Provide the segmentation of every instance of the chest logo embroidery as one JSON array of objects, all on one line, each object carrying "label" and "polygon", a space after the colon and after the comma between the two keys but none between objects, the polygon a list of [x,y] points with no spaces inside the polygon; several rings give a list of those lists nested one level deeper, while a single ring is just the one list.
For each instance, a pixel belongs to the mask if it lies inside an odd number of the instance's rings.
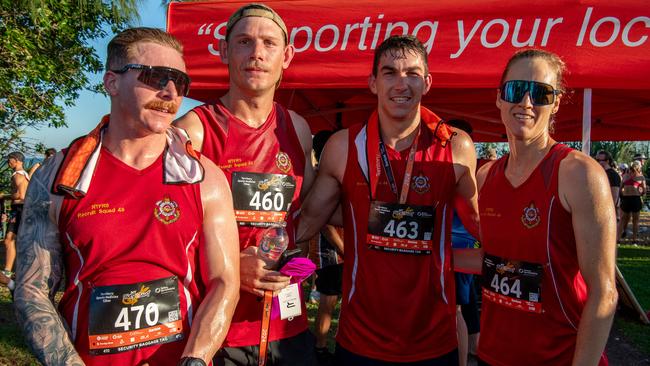
[{"label": "chest logo embroidery", "polygon": [[541,221],[539,209],[535,205],[532,200],[528,207],[524,208],[522,217],[521,218],[522,223],[526,228],[530,229],[536,227]]},{"label": "chest logo embroidery", "polygon": [[154,215],[158,220],[164,224],[170,224],[176,222],[179,218],[181,213],[177,203],[170,198],[166,197],[156,203],[156,207],[154,209]]},{"label": "chest logo embroidery", "polygon": [[287,153],[281,151],[276,154],[275,161],[276,165],[282,172],[286,174],[287,173],[291,170],[292,166],[291,160],[289,157]]},{"label": "chest logo embroidery", "polygon": [[429,180],[430,179],[421,172],[416,176],[413,176],[412,181],[411,187],[415,192],[419,194],[423,194],[429,191],[430,187]]}]

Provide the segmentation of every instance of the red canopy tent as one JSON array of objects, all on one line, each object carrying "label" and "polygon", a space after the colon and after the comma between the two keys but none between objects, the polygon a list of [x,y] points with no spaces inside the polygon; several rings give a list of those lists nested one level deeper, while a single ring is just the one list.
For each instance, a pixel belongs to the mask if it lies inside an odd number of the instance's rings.
[{"label": "red canopy tent", "polygon": [[[432,89],[424,100],[424,104],[445,119],[462,118],[473,124],[475,141],[505,141],[504,130],[494,103],[503,67],[514,51],[523,47],[543,48],[560,54],[568,65],[567,84],[573,92],[561,107],[557,117],[555,137],[560,140],[599,140],[650,140],[650,7],[643,1],[568,0],[562,1],[528,2],[442,0],[434,1],[343,1],[293,0],[295,1],[265,1],[282,16],[289,30],[289,37],[297,52],[291,65],[284,75],[277,99],[306,118],[314,132],[323,129],[335,129],[365,120],[375,106],[377,100],[368,90],[367,79],[371,69],[374,48],[390,34],[415,34],[429,51],[429,67],[434,80]],[[227,70],[219,58],[218,41],[224,37],[226,20],[233,11],[249,1],[221,1],[217,2],[171,2],[168,11],[168,30],[182,41],[185,47],[185,57],[192,82],[190,97],[206,102],[215,101],[228,87]]]}]

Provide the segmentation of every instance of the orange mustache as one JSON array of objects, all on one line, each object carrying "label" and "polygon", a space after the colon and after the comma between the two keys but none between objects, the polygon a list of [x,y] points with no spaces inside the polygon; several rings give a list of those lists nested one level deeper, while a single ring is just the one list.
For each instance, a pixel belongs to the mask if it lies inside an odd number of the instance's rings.
[{"label": "orange mustache", "polygon": [[152,101],[143,106],[147,109],[163,110],[167,109],[168,113],[174,114],[177,113],[179,107],[176,103],[172,102],[156,101]]}]

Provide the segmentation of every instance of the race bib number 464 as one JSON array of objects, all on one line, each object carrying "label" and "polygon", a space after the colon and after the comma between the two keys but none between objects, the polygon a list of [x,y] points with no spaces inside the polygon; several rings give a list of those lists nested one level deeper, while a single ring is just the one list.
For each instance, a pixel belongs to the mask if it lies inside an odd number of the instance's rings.
[{"label": "race bib number 464", "polygon": [[390,252],[421,255],[426,254],[431,254],[432,246],[432,234],[434,226],[435,210],[432,206],[422,206],[372,201],[369,214],[367,241],[370,248]]},{"label": "race bib number 464", "polygon": [[543,268],[541,264],[510,260],[505,259],[495,256],[486,254],[483,263],[483,281],[482,285],[483,289],[482,293],[484,298],[500,305],[524,311],[538,313],[542,312],[541,286],[542,280]]},{"label": "race bib number 464", "polygon": [[126,285],[117,285],[96,287],[92,289],[90,301],[89,324],[89,353],[95,355],[119,353],[157,344],[172,342],[183,338],[179,298],[178,280],[176,275],[168,278]]},{"label": "race bib number 464", "polygon": [[265,227],[284,221],[292,201],[296,185],[294,177],[281,174],[268,174],[245,172],[233,172],[231,185],[236,219],[239,225]]}]

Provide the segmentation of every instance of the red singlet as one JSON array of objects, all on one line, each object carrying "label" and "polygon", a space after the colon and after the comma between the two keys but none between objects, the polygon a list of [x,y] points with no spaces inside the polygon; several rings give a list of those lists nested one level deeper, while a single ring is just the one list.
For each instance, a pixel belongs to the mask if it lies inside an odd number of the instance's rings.
[{"label": "red singlet", "polygon": [[[479,195],[480,219],[482,244],[486,255],[483,266],[483,298],[481,320],[481,339],[478,352],[480,358],[493,366],[536,365],[570,365],[574,354],[578,326],[587,296],[587,289],[579,270],[571,214],[564,209],[558,197],[558,172],[560,163],[572,150],[564,145],[556,144],[524,183],[515,188],[508,181],[504,172],[508,159],[507,155],[498,160],[490,169]],[[608,365],[604,354],[599,365]]]},{"label": "red singlet", "polygon": [[60,312],[70,327],[75,348],[87,365],[135,365],[146,361],[152,365],[178,362],[186,343],[193,314],[200,301],[198,288],[194,277],[197,259],[196,254],[202,235],[201,228],[203,217],[199,184],[163,184],[163,160],[162,155],[150,166],[142,170],[137,170],[125,164],[102,148],[91,185],[85,197],[76,199],[66,197],[63,201],[58,221],[66,271],[66,289],[59,305]]},{"label": "red singlet", "polygon": [[[366,147],[367,126],[356,125],[349,129],[348,158],[342,186],[342,203],[345,227],[345,254],[342,305],[337,341],[343,348],[365,357],[391,362],[412,362],[439,357],[452,351],[457,347],[455,320],[455,301],[454,278],[451,265],[451,244],[450,239],[455,181],[450,142],[443,146],[422,123],[406,204],[396,207],[398,199],[391,189],[383,169],[378,181],[376,195],[372,205],[368,181],[361,169],[368,170]],[[398,189],[402,186],[409,149],[397,152],[387,147],[387,152]],[[422,245],[428,245],[428,250],[422,250]]]},{"label": "red singlet", "polygon": [[[305,163],[304,153],[289,113],[284,107],[275,103],[272,111],[263,125],[258,128],[252,128],[233,115],[219,102],[215,105],[203,105],[193,109],[203,123],[204,135],[202,154],[212,160],[223,170],[231,186],[236,215],[239,226],[240,250],[256,245],[266,225],[286,219],[290,241],[289,248],[295,248],[295,232],[294,215],[300,207],[299,197],[304,173]],[[250,292],[242,291],[224,346],[229,347],[239,347],[259,344],[263,302]],[[306,309],[303,301],[302,316],[289,321],[277,319],[271,320],[269,341],[287,338],[299,334],[307,329]]]}]

